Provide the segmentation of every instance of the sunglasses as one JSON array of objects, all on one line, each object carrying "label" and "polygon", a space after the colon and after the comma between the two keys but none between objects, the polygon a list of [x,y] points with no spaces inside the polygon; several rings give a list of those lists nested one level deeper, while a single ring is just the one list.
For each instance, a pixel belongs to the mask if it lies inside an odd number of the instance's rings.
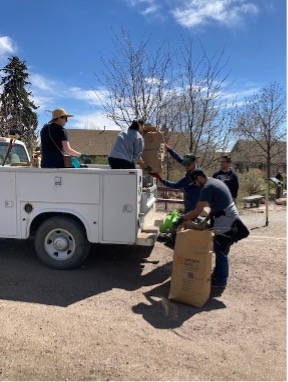
[{"label": "sunglasses", "polygon": [[68,120],[67,116],[61,116],[61,119],[65,119],[67,121]]}]

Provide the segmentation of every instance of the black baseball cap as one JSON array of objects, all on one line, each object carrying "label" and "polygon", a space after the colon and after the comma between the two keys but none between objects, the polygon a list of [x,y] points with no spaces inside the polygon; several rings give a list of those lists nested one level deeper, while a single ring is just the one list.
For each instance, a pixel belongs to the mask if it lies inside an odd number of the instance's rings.
[{"label": "black baseball cap", "polygon": [[205,173],[201,168],[197,168],[197,169],[192,170],[194,171],[189,172],[189,176],[190,176],[192,182],[194,182],[196,180],[198,176],[203,176],[201,177],[207,178],[206,174]]}]

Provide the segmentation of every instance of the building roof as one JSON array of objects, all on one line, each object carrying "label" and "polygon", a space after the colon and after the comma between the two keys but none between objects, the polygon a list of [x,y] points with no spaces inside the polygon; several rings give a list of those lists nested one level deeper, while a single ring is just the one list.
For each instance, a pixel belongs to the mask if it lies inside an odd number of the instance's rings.
[{"label": "building roof", "polygon": [[[112,146],[120,130],[98,130],[76,129],[67,129],[69,142],[72,148],[88,155],[93,155],[108,156]],[[228,155],[230,155],[233,163],[247,163],[254,164],[265,163],[265,156],[259,145],[255,141],[249,140],[238,140]],[[166,134],[166,143],[181,155],[189,152],[189,133],[177,132],[174,133]],[[281,141],[275,144],[272,149],[272,153],[271,164],[286,163],[287,148],[286,143]],[[217,159],[221,154],[217,153]],[[201,153],[193,153],[196,154],[201,156]]]},{"label": "building roof", "polygon": [[[67,129],[68,137],[70,145],[72,148],[82,153],[89,155],[95,155],[108,156],[109,153],[116,138],[120,131],[118,130],[97,130],[75,129]],[[188,133],[174,133],[170,135],[167,144],[181,155],[189,152],[189,138]]]},{"label": "building roof", "polygon": [[67,129],[68,137],[70,145],[72,148],[82,153],[89,155],[100,155],[106,156],[108,155],[115,140],[120,130],[97,130],[75,129]]}]

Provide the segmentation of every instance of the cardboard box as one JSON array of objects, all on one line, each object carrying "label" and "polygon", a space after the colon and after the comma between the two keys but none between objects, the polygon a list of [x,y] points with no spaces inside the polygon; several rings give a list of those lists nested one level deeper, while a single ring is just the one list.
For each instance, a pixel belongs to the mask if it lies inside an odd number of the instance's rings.
[{"label": "cardboard box", "polygon": [[180,302],[198,307],[202,307],[208,300],[210,296],[211,284],[211,280],[213,241],[213,233],[210,231],[200,231],[192,229],[177,231],[173,259],[173,264],[169,294],[168,298]]},{"label": "cardboard box", "polygon": [[[159,175],[162,171],[164,156],[164,147],[163,138],[162,134],[158,131],[148,131],[143,135],[144,141],[144,149],[142,154],[142,158],[146,164],[152,167],[152,172],[159,173]],[[147,171],[143,173],[148,174]]]}]

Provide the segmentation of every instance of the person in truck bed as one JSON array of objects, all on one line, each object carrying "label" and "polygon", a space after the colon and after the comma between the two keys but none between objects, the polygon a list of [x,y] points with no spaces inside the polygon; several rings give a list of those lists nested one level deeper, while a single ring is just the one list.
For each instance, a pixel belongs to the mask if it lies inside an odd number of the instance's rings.
[{"label": "person in truck bed", "polygon": [[41,140],[41,168],[65,168],[64,163],[63,154],[67,154],[75,157],[82,158],[82,154],[79,152],[71,148],[69,143],[68,136],[65,126],[68,120],[68,117],[73,117],[73,115],[69,114],[62,108],[56,108],[52,113],[52,119],[46,124],[43,127],[40,134]]},{"label": "person in truck bed", "polygon": [[128,129],[122,131],[118,134],[107,159],[111,169],[131,169],[135,168],[135,162],[142,168],[150,170],[148,165],[144,162],[142,158],[142,154],[144,147],[144,141],[142,135],[144,124],[144,120],[134,120]]}]

